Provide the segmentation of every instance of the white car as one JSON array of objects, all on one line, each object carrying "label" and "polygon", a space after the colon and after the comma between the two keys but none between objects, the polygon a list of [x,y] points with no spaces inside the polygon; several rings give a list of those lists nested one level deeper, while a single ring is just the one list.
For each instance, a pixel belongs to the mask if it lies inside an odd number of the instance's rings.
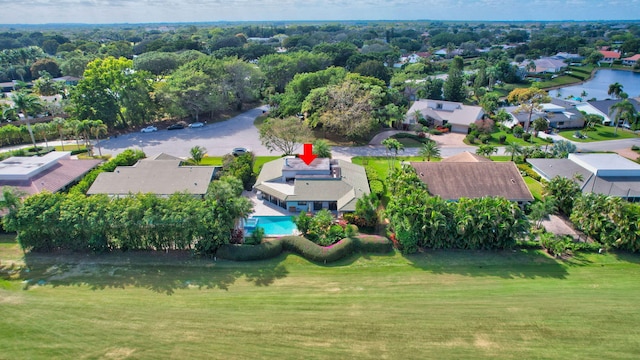
[{"label": "white car", "polygon": [[148,126],[142,129],[141,130],[142,133],[147,133],[154,132],[158,130],[155,126]]},{"label": "white car", "polygon": [[194,122],[196,123],[192,123],[187,126],[190,128],[199,128],[204,126],[204,123],[200,122]]},{"label": "white car", "polygon": [[241,147],[237,147],[232,150],[232,155],[236,156],[240,156],[245,154],[249,152],[249,150],[245,148]]}]

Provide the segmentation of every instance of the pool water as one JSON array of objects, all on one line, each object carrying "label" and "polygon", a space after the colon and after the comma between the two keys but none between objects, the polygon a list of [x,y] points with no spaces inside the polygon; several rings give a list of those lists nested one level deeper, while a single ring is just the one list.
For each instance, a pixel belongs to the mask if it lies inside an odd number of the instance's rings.
[{"label": "pool water", "polygon": [[[291,216],[254,216],[247,220],[247,225],[245,225],[245,234],[248,235],[257,227],[263,228],[266,236],[273,236],[292,235],[298,229],[293,221]],[[249,225],[254,223],[251,219],[258,220],[254,227]]]}]

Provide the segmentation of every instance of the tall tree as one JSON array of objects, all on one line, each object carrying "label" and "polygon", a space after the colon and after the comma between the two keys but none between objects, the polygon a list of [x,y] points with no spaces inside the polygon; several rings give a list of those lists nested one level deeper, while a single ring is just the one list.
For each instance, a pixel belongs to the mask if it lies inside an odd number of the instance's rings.
[{"label": "tall tree", "polygon": [[97,59],[87,64],[83,79],[78,84],[71,93],[72,112],[78,119],[102,120],[109,126],[127,127],[131,125],[144,123],[154,116],[156,107],[151,95],[152,89],[151,83],[152,75],[145,71],[133,71],[133,61],[123,58],[108,57],[104,59]]},{"label": "tall tree", "polygon": [[541,111],[542,107],[541,104],[551,101],[546,91],[533,87],[528,88],[518,88],[511,91],[507,97],[507,100],[511,103],[515,103],[519,104],[516,112],[525,112],[528,116],[524,126],[524,131],[528,133],[531,122],[531,118],[534,111]]},{"label": "tall tree", "polygon": [[279,151],[286,155],[292,155],[301,143],[308,141],[312,138],[312,133],[309,127],[297,117],[293,116],[283,119],[278,119],[274,118],[266,121],[262,124],[259,130],[261,143],[271,151]]},{"label": "tall tree", "polygon": [[41,111],[43,107],[42,103],[38,97],[32,94],[25,91],[12,92],[12,101],[14,102],[14,106],[23,114],[26,122],[28,131],[32,141],[33,146],[37,151],[37,147],[33,133],[30,121],[31,116]]},{"label": "tall tree", "polygon": [[445,100],[449,101],[460,102],[465,101],[467,93],[464,82],[463,63],[463,59],[457,55],[450,64],[448,75],[448,77],[443,86],[444,96]]},{"label": "tall tree", "polygon": [[623,91],[623,85],[617,82],[616,82],[609,85],[607,94],[614,97],[614,98],[619,99],[621,94]]},{"label": "tall tree", "polygon": [[94,136],[96,141],[96,145],[98,148],[99,152],[99,156],[102,157],[100,142],[100,136],[105,135],[107,134],[108,130],[107,126],[103,122],[102,120],[93,120],[89,125],[89,129],[90,133]]},{"label": "tall tree", "polygon": [[395,163],[397,156],[399,152],[404,151],[404,145],[396,139],[392,138],[387,138],[382,141],[382,145],[385,146],[387,153],[389,156],[389,171],[391,174],[395,169]]},{"label": "tall tree", "polygon": [[627,99],[625,99],[611,106],[609,115],[612,116],[613,114],[613,119],[615,122],[615,126],[614,135],[617,135],[617,130],[621,121],[626,121],[633,124],[637,112],[634,105]]}]

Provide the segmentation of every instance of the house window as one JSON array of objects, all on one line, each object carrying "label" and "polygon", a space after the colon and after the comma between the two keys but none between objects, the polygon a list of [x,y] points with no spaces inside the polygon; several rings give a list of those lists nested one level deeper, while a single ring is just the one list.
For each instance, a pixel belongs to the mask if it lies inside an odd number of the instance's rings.
[{"label": "house window", "polygon": [[441,109],[443,108],[443,104],[441,103],[437,103],[436,105],[436,109]]},{"label": "house window", "polygon": [[314,211],[317,211],[322,209],[323,207],[323,202],[314,202]]},{"label": "house window", "polygon": [[557,125],[559,126],[563,126],[564,124],[564,122],[558,122]]},{"label": "house window", "polygon": [[307,202],[298,202],[298,206],[306,206],[307,204]]},{"label": "house window", "polygon": [[335,202],[329,202],[329,210],[333,211],[337,211],[337,202],[333,201]]}]

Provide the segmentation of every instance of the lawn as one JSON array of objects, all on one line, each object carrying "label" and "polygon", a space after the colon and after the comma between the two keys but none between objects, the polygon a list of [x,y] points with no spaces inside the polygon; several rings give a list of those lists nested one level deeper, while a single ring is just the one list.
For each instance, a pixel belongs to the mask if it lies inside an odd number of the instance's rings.
[{"label": "lawn", "polygon": [[[508,144],[516,143],[525,146],[530,146],[537,145],[542,146],[550,144],[545,140],[539,137],[531,137],[529,142],[524,141],[522,138],[516,138],[514,135],[501,130],[499,130],[492,133],[489,142],[490,145],[499,146],[504,146]],[[500,135],[506,135],[506,140],[502,145],[499,141]],[[479,146],[483,144],[477,139],[473,145]],[[463,142],[467,143],[466,138]]]},{"label": "lawn", "polygon": [[543,198],[542,193],[543,195],[544,189],[544,188],[542,184],[534,179],[528,176],[523,177],[523,178],[527,186],[536,200],[542,200]]},{"label": "lawn", "polygon": [[595,130],[587,132],[581,132],[589,137],[585,139],[582,139],[574,137],[576,130],[561,130],[558,134],[567,139],[572,141],[579,142],[592,142],[610,140],[626,139],[639,137],[633,132],[619,127],[617,130],[617,134],[615,134],[615,127],[602,125],[596,125]]},{"label": "lawn", "polygon": [[[315,265],[294,255],[283,255],[273,260],[242,263],[205,261],[160,254],[156,256],[129,254],[91,257],[76,255],[71,258],[28,256],[28,272],[3,260],[0,284],[0,357],[10,359],[87,359],[91,358],[182,359],[245,359],[249,358],[310,359],[606,359],[637,358],[640,347],[637,279],[640,275],[640,259],[637,255],[594,254],[565,261],[556,261],[537,251],[430,251],[406,257],[399,254],[354,256],[333,265]],[[5,259],[4,249],[0,248],[0,259]]]},{"label": "lawn", "polygon": [[[375,170],[378,175],[380,180],[386,181],[389,173],[389,158],[382,156],[358,156],[351,159],[352,163],[364,166],[370,166],[375,169]],[[425,161],[427,159],[420,156],[398,156],[395,161],[395,166],[399,168],[402,161],[412,161],[416,162]],[[440,161],[440,158],[432,158],[431,161]]]},{"label": "lawn", "polygon": [[[254,167],[253,171],[257,174],[260,170],[263,164],[270,161],[280,158],[280,156],[256,156],[255,158]],[[207,166],[221,166],[223,163],[223,156],[205,156],[201,161],[200,165]]]}]

